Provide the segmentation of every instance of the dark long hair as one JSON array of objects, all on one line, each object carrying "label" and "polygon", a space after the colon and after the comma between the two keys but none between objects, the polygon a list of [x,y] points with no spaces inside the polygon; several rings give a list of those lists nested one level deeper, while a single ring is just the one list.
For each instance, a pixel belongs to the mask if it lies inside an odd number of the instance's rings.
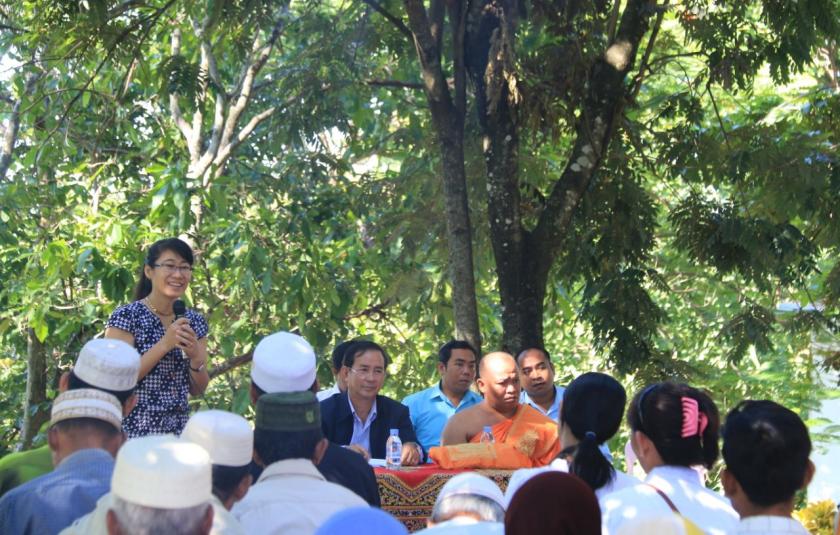
[{"label": "dark long hair", "polygon": [[179,255],[188,263],[192,266],[194,262],[194,257],[193,252],[189,245],[178,238],[168,238],[157,241],[151,245],[146,255],[143,266],[141,266],[138,281],[135,288],[134,297],[135,300],[140,300],[151,294],[152,286],[150,279],[145,274],[144,267],[148,265],[153,268],[160,256],[166,251],[171,251]]},{"label": "dark long hair", "polygon": [[[705,393],[688,385],[669,381],[651,385],[635,395],[627,411],[627,419],[632,432],[641,431],[652,441],[663,461],[667,465],[688,467],[701,464],[710,470],[719,456],[719,448],[718,444],[720,421],[718,410],[712,399]],[[683,397],[696,400],[698,412],[706,416],[707,423],[703,433],[682,437],[683,417]]]},{"label": "dark long hair", "polygon": [[609,375],[590,371],[578,377],[570,383],[564,392],[560,415],[561,421],[580,442],[574,448],[573,459],[569,467],[570,472],[586,482],[593,491],[602,487],[614,478],[615,471],[612,465],[599,449],[599,445],[611,438],[618,431],[622,418],[626,401],[626,393],[621,384]]}]

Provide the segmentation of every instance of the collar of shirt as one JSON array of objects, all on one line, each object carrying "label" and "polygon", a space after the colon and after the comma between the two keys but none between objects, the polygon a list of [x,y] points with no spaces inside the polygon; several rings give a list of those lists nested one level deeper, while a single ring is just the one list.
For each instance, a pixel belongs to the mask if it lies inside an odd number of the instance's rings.
[{"label": "collar of shirt", "polygon": [[527,392],[523,389],[520,396],[520,403],[525,403],[538,410],[541,414],[546,415],[556,420],[559,415],[559,407],[562,400],[564,388],[554,385],[555,393],[555,398],[551,405],[547,411],[542,407],[531,399]]},{"label": "collar of shirt", "polygon": [[456,409],[460,407],[477,395],[479,395],[469,389],[464,394],[457,406],[453,404],[446,394],[442,391],[442,382],[440,381],[435,385],[433,387],[429,399],[433,400],[438,399],[442,401],[451,407]]},{"label": "collar of shirt", "polygon": [[809,532],[796,520],[789,517],[759,515],[740,519],[737,533],[786,534],[806,534]]},{"label": "collar of shirt", "polygon": [[307,477],[326,481],[323,475],[317,469],[310,459],[287,459],[275,462],[265,468],[259,478],[257,483],[261,482],[268,479],[293,476],[302,477]]},{"label": "collar of shirt", "polygon": [[56,470],[70,470],[91,463],[114,463],[114,458],[108,451],[98,448],[85,448],[74,452],[66,457],[56,466]]},{"label": "collar of shirt", "polygon": [[670,487],[674,487],[676,483],[681,481],[702,487],[703,483],[699,472],[692,468],[688,467],[664,465],[653,468],[647,475],[645,482],[667,493]]}]

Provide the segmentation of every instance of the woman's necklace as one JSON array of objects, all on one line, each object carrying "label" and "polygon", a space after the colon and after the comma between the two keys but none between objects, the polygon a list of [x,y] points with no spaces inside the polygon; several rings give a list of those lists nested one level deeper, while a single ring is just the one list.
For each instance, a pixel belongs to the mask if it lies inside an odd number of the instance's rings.
[{"label": "woman's necklace", "polygon": [[169,314],[164,314],[157,309],[150,301],[148,297],[147,297],[143,299],[143,301],[152,311],[152,312],[161,317],[166,318],[174,315],[174,312],[173,312]]}]

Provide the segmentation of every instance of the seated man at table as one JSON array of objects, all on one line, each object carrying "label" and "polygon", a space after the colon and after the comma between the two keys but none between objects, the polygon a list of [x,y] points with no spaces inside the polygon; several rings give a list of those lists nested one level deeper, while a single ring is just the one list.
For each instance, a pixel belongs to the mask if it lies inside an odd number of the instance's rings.
[{"label": "seated man at table", "polygon": [[435,385],[419,392],[410,395],[402,401],[409,409],[412,423],[422,447],[426,453],[433,447],[440,445],[440,438],[447,421],[456,413],[481,402],[482,397],[470,390],[476,375],[476,352],[468,342],[452,340],[442,346],[439,351],[437,368],[440,375],[440,381]]},{"label": "seated man at table", "polygon": [[[484,401],[453,416],[444,430],[441,447],[433,448],[430,453],[433,460],[445,468],[496,468],[513,469],[547,465],[555,458],[560,449],[557,423],[529,406],[519,403],[520,387],[516,362],[510,354],[496,351],[485,356],[479,364],[478,388],[484,396]],[[485,426],[491,427],[494,443],[479,443]]]},{"label": "seated man at table", "polygon": [[547,351],[542,348],[533,347],[523,350],[517,357],[517,363],[519,367],[522,390],[520,397],[520,403],[527,404],[555,421],[559,421],[559,409],[563,396],[564,388],[554,384],[555,374],[554,366]]},{"label": "seated man at table", "polygon": [[321,402],[322,427],[325,437],[336,444],[344,445],[367,458],[384,459],[386,442],[392,429],[397,429],[403,445],[401,461],[403,465],[415,465],[423,461],[423,453],[417,441],[407,407],[392,399],[378,394],[384,383],[388,359],[384,349],[376,343],[368,341],[358,341],[345,350],[343,366],[347,369],[347,392],[335,395]]}]

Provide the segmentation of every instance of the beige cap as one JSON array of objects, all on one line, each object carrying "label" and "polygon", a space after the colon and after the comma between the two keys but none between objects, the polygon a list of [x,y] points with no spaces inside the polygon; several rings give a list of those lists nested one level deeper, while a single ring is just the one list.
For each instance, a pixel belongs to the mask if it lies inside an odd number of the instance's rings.
[{"label": "beige cap", "polygon": [[147,507],[163,509],[180,509],[196,506],[211,500],[212,474],[210,457],[206,450],[197,444],[169,435],[154,435],[130,439],[122,446],[117,455],[110,489],[114,495],[130,503]]},{"label": "beige cap", "polygon": [[194,414],[188,421],[180,437],[201,446],[209,453],[211,461],[214,465],[231,466],[243,466],[249,464],[252,459],[253,451],[253,430],[246,419],[236,414],[219,410],[206,410]]},{"label": "beige cap", "polygon": [[81,418],[94,418],[112,424],[117,430],[121,430],[122,416],[122,407],[118,399],[112,395],[96,389],[74,389],[60,394],[53,402],[51,412],[51,425],[66,420]]},{"label": "beige cap", "polygon": [[114,391],[126,391],[135,387],[137,382],[140,363],[140,355],[134,347],[120,340],[102,338],[89,340],[83,347],[73,369],[73,373],[81,380],[94,387]]},{"label": "beige cap", "polygon": [[468,473],[459,473],[451,478],[441,489],[436,501],[436,504],[441,502],[445,498],[456,495],[478,495],[489,499],[495,502],[504,509],[505,505],[504,497],[501,490],[497,484],[487,477],[476,473]]},{"label": "beige cap", "polygon": [[298,392],[310,389],[315,380],[316,374],[316,356],[312,347],[303,337],[290,333],[282,331],[270,335],[262,339],[254,349],[251,376],[254,383],[266,393]]}]

